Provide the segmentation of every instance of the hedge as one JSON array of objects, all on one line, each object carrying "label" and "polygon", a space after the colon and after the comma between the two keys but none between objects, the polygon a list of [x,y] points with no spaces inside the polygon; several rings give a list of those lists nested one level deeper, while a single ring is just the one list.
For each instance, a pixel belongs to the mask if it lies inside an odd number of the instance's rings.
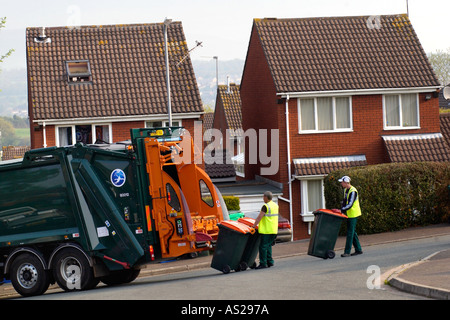
[{"label": "hedge", "polygon": [[240,200],[238,197],[232,196],[223,196],[224,201],[228,210],[231,211],[241,210],[240,209]]},{"label": "hedge", "polygon": [[[400,230],[405,228],[445,222],[450,222],[450,163],[417,162],[415,163],[397,163],[376,165],[364,167],[356,167],[332,172],[324,180],[325,198],[328,209],[340,208],[343,197],[343,189],[338,181],[341,176],[348,175],[351,179],[351,184],[356,187],[359,193],[362,216],[358,219],[357,232],[361,234],[368,234]],[[345,233],[345,226],[340,232]]]}]

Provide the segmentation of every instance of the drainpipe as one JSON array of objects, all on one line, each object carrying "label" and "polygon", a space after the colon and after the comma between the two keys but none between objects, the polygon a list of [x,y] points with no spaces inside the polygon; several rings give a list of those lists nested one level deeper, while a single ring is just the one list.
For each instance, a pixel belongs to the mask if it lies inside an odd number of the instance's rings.
[{"label": "drainpipe", "polygon": [[46,133],[46,125],[44,121],[43,124],[43,144],[44,142],[43,147],[46,148],[47,148]]},{"label": "drainpipe", "polygon": [[289,203],[290,222],[291,224],[292,232],[291,237],[291,241],[295,240],[294,239],[294,226],[293,219],[292,196],[292,192],[291,161],[290,146],[290,142],[289,109],[289,102],[290,98],[288,94],[286,97],[285,108],[286,121],[287,151],[287,156],[288,176],[289,198],[289,200],[284,198],[280,198],[283,200]]}]

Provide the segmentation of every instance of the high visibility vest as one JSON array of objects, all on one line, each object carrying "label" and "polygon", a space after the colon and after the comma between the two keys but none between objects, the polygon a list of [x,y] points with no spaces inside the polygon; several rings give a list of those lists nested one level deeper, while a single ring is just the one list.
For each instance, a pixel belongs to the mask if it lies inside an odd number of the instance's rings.
[{"label": "high visibility vest", "polygon": [[258,232],[261,234],[277,234],[278,232],[278,218],[279,208],[277,204],[272,201],[268,201],[270,202],[264,204],[266,207],[267,211],[260,221],[258,228]]},{"label": "high visibility vest", "polygon": [[361,210],[359,200],[359,195],[357,189],[353,186],[351,186],[350,189],[345,189],[344,192],[344,196],[346,200],[345,206],[346,205],[348,205],[350,198],[349,196],[351,192],[356,192],[356,197],[354,201],[353,206],[349,209],[348,209],[346,213],[349,218],[355,218],[361,216]]}]

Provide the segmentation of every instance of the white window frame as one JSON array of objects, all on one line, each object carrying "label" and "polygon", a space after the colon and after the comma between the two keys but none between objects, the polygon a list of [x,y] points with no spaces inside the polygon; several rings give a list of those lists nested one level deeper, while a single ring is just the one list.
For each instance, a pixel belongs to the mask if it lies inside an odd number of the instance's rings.
[{"label": "white window frame", "polygon": [[[300,182],[301,209],[301,215],[304,222],[314,222],[314,217],[313,212],[308,210],[309,205],[308,200],[308,181],[317,180],[321,180],[322,194],[322,199],[323,207],[325,208],[326,202],[325,204],[324,183],[324,175],[319,175],[315,176],[303,176],[299,178]],[[322,209],[324,208],[315,208],[318,209]]]},{"label": "white window frame", "polygon": [[[169,121],[165,119],[152,119],[150,120],[145,120],[145,128],[151,128],[153,127],[148,127],[147,124],[153,122],[160,122],[162,123],[162,127],[168,127],[168,123]],[[180,127],[182,126],[182,119],[173,119],[172,122],[178,122]]]},{"label": "white window frame", "polygon": [[[333,133],[342,132],[353,132],[353,123],[352,100],[352,96],[321,96],[321,98],[332,98],[333,126],[333,130],[319,130],[317,101],[318,97],[300,98],[297,99],[297,103],[298,121],[299,134]],[[302,130],[301,107],[301,99],[314,99],[314,106],[315,128],[317,129],[311,130]],[[349,116],[350,128],[340,128],[342,129],[337,128],[336,105],[336,98],[349,98]]]},{"label": "white window frame", "polygon": [[403,93],[390,94],[387,96],[393,96],[397,95],[399,99],[399,112],[400,126],[387,126],[386,121],[387,123],[386,100],[386,95],[383,95],[382,101],[383,107],[383,129],[386,130],[413,130],[420,129],[420,106],[419,95],[420,94],[416,93],[417,111],[417,126],[404,126],[403,124],[402,103],[402,97],[401,99],[402,94],[410,94],[412,93],[405,92]]},{"label": "white window frame", "polygon": [[[76,144],[76,126],[82,126],[91,125],[91,129],[92,135],[95,131],[95,127],[98,126],[108,126],[109,130],[110,143],[113,143],[112,123],[78,123],[76,124],[70,124],[64,125],[66,124],[56,125],[55,128],[55,143],[57,147],[62,147],[64,146],[60,144],[59,137],[59,128],[71,128],[72,130],[72,142],[71,146]],[[95,143],[95,141],[92,142]]]}]

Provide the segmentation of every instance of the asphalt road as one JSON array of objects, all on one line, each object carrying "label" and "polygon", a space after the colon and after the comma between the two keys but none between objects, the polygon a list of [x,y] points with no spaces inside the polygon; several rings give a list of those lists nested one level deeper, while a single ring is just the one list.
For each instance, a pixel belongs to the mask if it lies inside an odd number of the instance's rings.
[{"label": "asphalt road", "polygon": [[211,268],[150,277],[142,277],[129,284],[113,287],[100,286],[93,290],[80,292],[64,293],[51,293],[27,299],[50,300],[212,300],[258,300],[262,299],[289,300],[329,299],[350,300],[356,299],[373,300],[420,300],[424,298],[400,292],[383,284],[383,278],[379,284],[379,279],[390,270],[403,264],[419,260],[435,252],[450,248],[450,235],[367,247],[363,248],[364,254],[356,257],[342,258],[338,254],[334,260],[325,260],[309,256],[299,256],[277,260],[275,266],[269,269],[235,272],[225,275]]}]

